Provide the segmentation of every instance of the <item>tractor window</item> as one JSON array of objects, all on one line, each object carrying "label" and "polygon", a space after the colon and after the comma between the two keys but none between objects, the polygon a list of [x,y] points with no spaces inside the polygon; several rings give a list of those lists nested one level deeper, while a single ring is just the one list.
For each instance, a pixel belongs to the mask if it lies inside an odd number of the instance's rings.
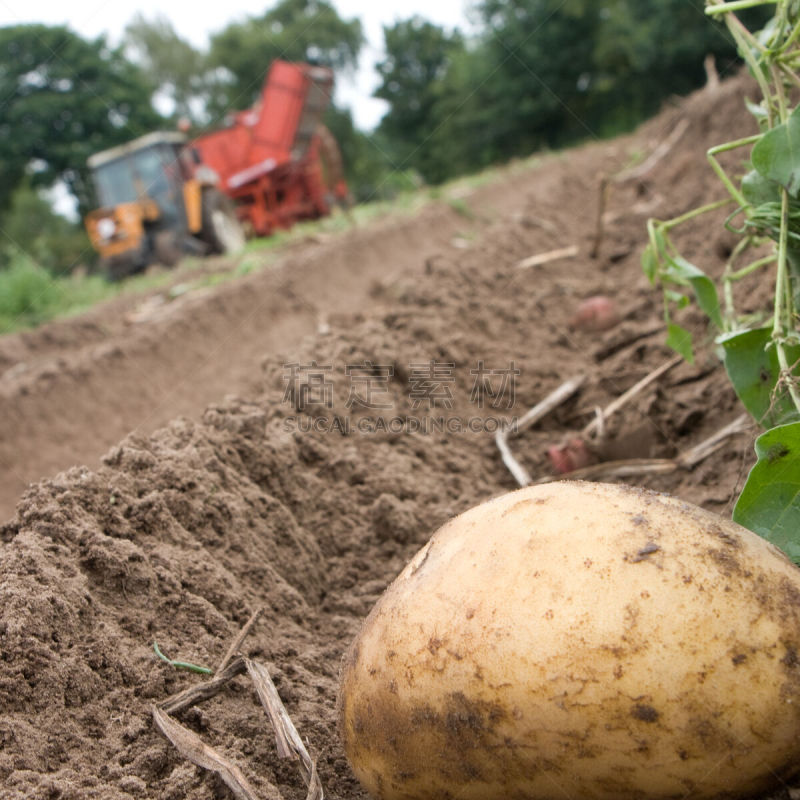
[{"label": "tractor window", "polygon": [[96,169],[94,175],[99,199],[102,206],[107,207],[112,207],[122,203],[130,202],[136,199],[136,195],[130,161],[123,159],[107,163]]},{"label": "tractor window", "polygon": [[176,152],[173,147],[165,143],[136,151],[127,156],[104,164],[95,170],[95,178],[99,197],[103,206],[115,206],[122,203],[134,202],[139,198],[145,196],[152,198],[158,205],[164,218],[176,220],[180,219],[182,198],[181,192],[182,180]]},{"label": "tractor window", "polygon": [[175,220],[180,217],[180,205],[182,201],[180,165],[174,150],[168,143],[140,151],[134,155],[134,160],[137,177],[141,184],[140,191],[155,200],[165,217]]}]

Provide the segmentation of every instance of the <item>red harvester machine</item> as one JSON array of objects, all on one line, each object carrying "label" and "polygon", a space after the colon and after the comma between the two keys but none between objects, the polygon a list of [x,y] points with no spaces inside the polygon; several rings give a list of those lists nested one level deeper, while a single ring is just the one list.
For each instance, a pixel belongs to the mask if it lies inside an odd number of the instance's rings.
[{"label": "red harvester machine", "polygon": [[329,103],[333,85],[333,73],[329,68],[275,60],[265,81],[260,100],[252,109],[236,113],[230,127],[201,136],[190,143],[200,162],[213,170],[219,178],[218,187],[235,202],[239,218],[251,234],[267,236],[276,228],[288,228],[296,221],[327,215],[335,202],[346,203],[348,198],[338,147],[331,135],[321,124],[321,118]]},{"label": "red harvester machine", "polygon": [[259,102],[252,109],[234,114],[230,126],[187,142],[177,131],[155,132],[92,156],[89,161],[102,207],[91,212],[85,220],[88,233],[111,277],[122,277],[157,261],[174,265],[182,252],[233,252],[242,246],[245,234],[267,236],[277,228],[287,228],[298,221],[327,215],[335,203],[346,205],[349,201],[338,146],[320,120],[330,101],[333,84],[332,70],[306,64],[275,61],[268,72]]}]

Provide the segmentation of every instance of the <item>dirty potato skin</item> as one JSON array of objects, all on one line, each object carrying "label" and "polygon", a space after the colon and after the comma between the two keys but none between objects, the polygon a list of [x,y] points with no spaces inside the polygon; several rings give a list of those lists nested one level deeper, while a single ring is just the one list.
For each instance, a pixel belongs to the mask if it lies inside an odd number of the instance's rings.
[{"label": "dirty potato skin", "polygon": [[364,787],[378,800],[496,800],[505,799],[738,797],[770,789],[797,771],[800,755],[800,572],[776,548],[735,524],[668,496],[622,486],[566,482],[518,490],[472,509],[443,526],[409,564],[373,609],[345,659],[340,690],[340,731],[349,761]]}]

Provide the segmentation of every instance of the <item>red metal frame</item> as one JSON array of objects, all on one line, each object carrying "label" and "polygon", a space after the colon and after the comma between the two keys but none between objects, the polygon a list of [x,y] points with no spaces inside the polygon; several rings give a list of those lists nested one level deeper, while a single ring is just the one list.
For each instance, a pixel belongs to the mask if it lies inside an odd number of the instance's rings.
[{"label": "red metal frame", "polygon": [[333,75],[331,69],[275,60],[270,68],[259,101],[254,108],[236,114],[230,127],[198,137],[190,144],[203,164],[214,170],[220,179],[219,188],[235,200],[240,220],[257,235],[268,235],[276,228],[287,228],[299,220],[319,217],[329,213],[331,198],[346,198],[347,188],[339,176],[332,186],[325,186],[319,137],[316,132],[322,116],[329,103],[333,85]]}]

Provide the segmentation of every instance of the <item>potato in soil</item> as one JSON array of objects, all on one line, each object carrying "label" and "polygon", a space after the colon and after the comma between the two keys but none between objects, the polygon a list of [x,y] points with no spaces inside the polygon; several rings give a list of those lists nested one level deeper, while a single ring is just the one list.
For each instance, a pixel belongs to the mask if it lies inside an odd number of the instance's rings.
[{"label": "potato in soil", "polygon": [[376,605],[345,659],[340,690],[340,729],[349,762],[365,788],[380,800],[498,800],[502,798],[642,798],[740,796],[767,790],[794,774],[800,764],[800,571],[772,545],[735,524],[674,498],[624,486],[563,482],[519,490],[478,506],[445,524],[417,554]]}]

